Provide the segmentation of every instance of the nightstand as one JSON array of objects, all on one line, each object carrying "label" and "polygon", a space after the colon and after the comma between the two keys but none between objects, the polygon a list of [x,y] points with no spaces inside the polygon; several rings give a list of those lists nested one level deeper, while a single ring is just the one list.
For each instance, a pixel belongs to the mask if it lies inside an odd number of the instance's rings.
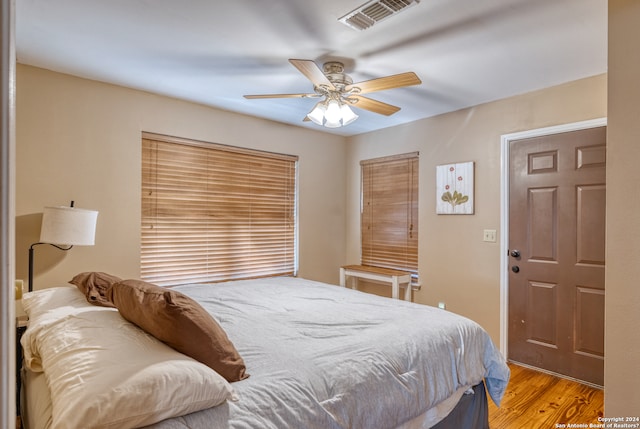
[{"label": "nightstand", "polygon": [[23,335],[27,328],[27,324],[28,320],[26,316],[20,316],[16,318],[16,410],[19,422],[20,413],[21,411],[20,406],[21,384],[21,370],[22,366],[23,354],[22,347],[20,341]]}]

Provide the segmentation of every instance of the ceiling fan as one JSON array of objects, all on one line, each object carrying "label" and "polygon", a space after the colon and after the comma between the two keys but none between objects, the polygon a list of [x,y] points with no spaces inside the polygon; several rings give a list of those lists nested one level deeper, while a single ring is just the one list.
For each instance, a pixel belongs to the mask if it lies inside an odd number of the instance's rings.
[{"label": "ceiling fan", "polygon": [[420,84],[422,82],[414,72],[408,72],[370,80],[354,83],[351,77],[344,73],[344,67],[343,63],[336,61],[325,62],[321,70],[312,60],[290,59],[289,62],[294,66],[314,84],[314,93],[247,95],[243,96],[248,99],[279,98],[323,98],[305,118],[325,127],[334,128],[347,125],[359,117],[348,106],[352,106],[388,116],[400,111],[399,107],[362,96],[362,94]]}]

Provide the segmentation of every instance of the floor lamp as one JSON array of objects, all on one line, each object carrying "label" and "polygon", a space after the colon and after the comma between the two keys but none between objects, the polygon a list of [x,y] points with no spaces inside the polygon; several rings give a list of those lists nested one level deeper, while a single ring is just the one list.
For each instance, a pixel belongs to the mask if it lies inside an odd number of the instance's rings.
[{"label": "floor lamp", "polygon": [[94,245],[96,224],[98,212],[97,211],[74,208],[74,202],[72,201],[69,207],[62,206],[54,207],[45,207],[43,213],[41,230],[39,242],[32,244],[29,249],[28,291],[32,292],[33,285],[34,246],[44,244],[48,244],[64,251],[68,251],[75,245],[87,246]]}]

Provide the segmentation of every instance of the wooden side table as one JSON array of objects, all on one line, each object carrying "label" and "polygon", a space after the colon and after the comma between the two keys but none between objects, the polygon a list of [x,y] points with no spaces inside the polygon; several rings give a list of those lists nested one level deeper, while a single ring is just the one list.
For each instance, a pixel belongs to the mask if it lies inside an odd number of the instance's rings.
[{"label": "wooden side table", "polygon": [[352,289],[357,289],[357,282],[358,278],[379,281],[389,283],[392,288],[392,298],[399,299],[399,293],[400,285],[406,285],[405,288],[404,300],[411,301],[411,273],[407,271],[385,268],[362,265],[345,265],[340,268],[340,285],[346,287],[348,277],[352,277],[354,281],[352,284]]}]

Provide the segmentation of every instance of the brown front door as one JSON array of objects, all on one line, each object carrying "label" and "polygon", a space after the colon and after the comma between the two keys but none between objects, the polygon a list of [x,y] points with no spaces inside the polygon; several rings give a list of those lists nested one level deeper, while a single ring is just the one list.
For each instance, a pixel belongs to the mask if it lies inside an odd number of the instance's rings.
[{"label": "brown front door", "polygon": [[604,311],[605,289],[604,281],[605,253],[605,196],[606,126],[512,141],[509,144],[509,332],[508,359],[599,385],[603,385],[604,355]]}]

